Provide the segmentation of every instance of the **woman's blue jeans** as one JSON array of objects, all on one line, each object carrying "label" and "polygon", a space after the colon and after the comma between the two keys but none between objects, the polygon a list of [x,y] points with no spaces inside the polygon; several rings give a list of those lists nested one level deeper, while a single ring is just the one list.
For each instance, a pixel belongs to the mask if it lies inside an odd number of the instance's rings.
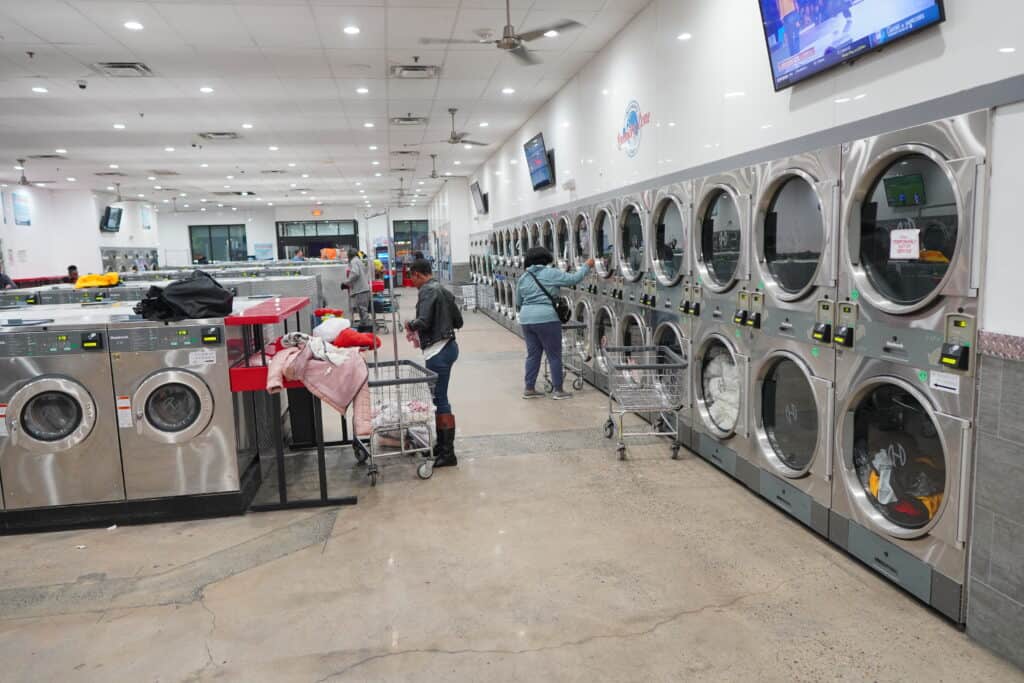
[{"label": "woman's blue jeans", "polygon": [[454,338],[448,342],[443,350],[438,354],[426,361],[426,367],[439,376],[432,392],[437,415],[452,414],[452,408],[448,396],[448,392],[452,368],[459,356],[459,346]]}]

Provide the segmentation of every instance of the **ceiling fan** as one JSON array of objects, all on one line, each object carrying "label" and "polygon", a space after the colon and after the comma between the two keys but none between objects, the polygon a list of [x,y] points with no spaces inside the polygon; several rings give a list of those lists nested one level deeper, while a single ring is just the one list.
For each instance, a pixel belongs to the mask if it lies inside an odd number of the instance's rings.
[{"label": "ceiling fan", "polygon": [[537,59],[527,48],[524,43],[544,37],[546,33],[574,29],[582,27],[581,23],[571,20],[563,20],[557,23],[528,31],[517,33],[511,21],[510,0],[506,0],[506,24],[503,30],[502,38],[494,40],[484,37],[477,40],[433,38],[420,38],[421,44],[495,44],[499,49],[509,52],[525,64],[530,65],[538,63]]},{"label": "ceiling fan", "polygon": [[459,144],[477,146],[488,146],[489,143],[480,142],[466,139],[469,134],[468,132],[456,132],[455,125],[455,115],[458,111],[457,108],[449,108],[448,111],[451,117],[452,125],[451,133],[449,138],[439,142],[445,142],[449,144],[455,145]]},{"label": "ceiling fan", "polygon": [[55,183],[57,181],[51,180],[28,180],[25,173],[25,159],[17,159],[17,167],[21,172],[20,178],[16,181],[18,185],[25,186],[37,185],[38,186]]},{"label": "ceiling fan", "polygon": [[436,168],[436,164],[437,154],[430,154],[432,162],[432,170],[429,176],[421,178],[421,180],[425,180],[429,179],[433,180],[442,179],[444,178],[438,174]]}]

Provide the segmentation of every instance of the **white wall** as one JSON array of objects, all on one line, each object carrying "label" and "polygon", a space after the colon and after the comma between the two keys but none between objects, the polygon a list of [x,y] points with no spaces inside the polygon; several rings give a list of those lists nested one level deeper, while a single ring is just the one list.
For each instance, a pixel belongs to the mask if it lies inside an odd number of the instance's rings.
[{"label": "white wall", "polygon": [[[7,272],[15,278],[65,275],[67,265],[76,264],[82,273],[101,271],[100,247],[158,247],[160,238],[158,213],[152,212],[151,230],[141,230],[141,210],[147,203],[134,201],[116,202],[113,195],[82,190],[51,190],[33,187],[4,188],[4,216],[0,223],[0,238],[3,242],[3,258]],[[103,233],[98,229],[101,215],[107,204],[123,208],[121,228],[118,233]],[[22,193],[28,198],[31,214],[31,226],[14,226],[12,192]]]},{"label": "white wall", "polygon": [[[491,224],[487,217],[476,217],[469,189],[469,181],[463,177],[452,177],[447,179],[442,188],[431,202],[428,211],[432,241],[435,233],[444,250],[449,250],[451,263],[456,264],[469,263],[469,234],[488,228]],[[447,254],[433,254],[443,260]]]},{"label": "white wall", "polygon": [[1021,227],[1020,193],[1024,185],[1024,165],[1021,160],[1021,153],[1024,148],[1024,103],[999,109],[994,118],[992,141],[990,196],[984,293],[981,329],[991,332],[1024,336],[1024,313],[1020,305],[1021,273],[1021,256],[1024,252],[1024,231]]},{"label": "white wall", "polygon": [[[983,3],[947,3],[948,22],[862,59],[852,67],[842,67],[784,92],[774,93],[757,3],[752,0],[655,0],[491,157],[474,176],[490,196],[492,222],[508,219],[844,124],[1024,72],[1024,45],[1019,45],[1019,27],[1024,24],[1024,4],[1016,0],[988,0]],[[540,131],[555,154],[559,187],[534,193],[531,187],[521,145]],[[632,159],[617,148],[616,134],[622,129],[626,106],[633,99],[651,116],[651,124],[642,129],[639,151]],[[1017,54],[999,54],[999,46],[1018,46]],[[690,41],[678,41],[675,36],[685,31],[694,35]],[[561,189],[566,180],[576,180],[576,191]]]}]

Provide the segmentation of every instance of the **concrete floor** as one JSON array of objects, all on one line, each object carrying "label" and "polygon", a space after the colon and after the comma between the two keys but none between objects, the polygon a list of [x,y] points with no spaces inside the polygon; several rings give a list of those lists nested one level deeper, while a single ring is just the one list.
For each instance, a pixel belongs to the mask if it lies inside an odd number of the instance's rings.
[{"label": "concrete floor", "polygon": [[693,456],[672,462],[664,443],[632,448],[630,461],[620,463],[599,433],[606,400],[589,387],[571,402],[519,400],[522,351],[519,340],[480,315],[468,315],[452,392],[460,430],[458,469],[437,471],[430,482],[417,481],[411,462],[388,462],[374,490],[346,451],[331,454],[332,493],[358,493],[359,505],[340,509],[252,514],[240,518],[0,538],[0,657],[3,681],[689,681],[1024,681],[1022,673],[978,647],[944,620]]}]

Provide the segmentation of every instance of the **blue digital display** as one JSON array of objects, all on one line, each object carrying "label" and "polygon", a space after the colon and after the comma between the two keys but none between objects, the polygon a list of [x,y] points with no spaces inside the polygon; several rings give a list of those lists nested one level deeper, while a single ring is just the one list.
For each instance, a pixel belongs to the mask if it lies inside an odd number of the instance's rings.
[{"label": "blue digital display", "polygon": [[534,191],[553,185],[555,181],[548,154],[544,141],[543,134],[538,134],[524,145],[524,150]]},{"label": "blue digital display", "polygon": [[775,88],[781,90],[838,65],[945,20],[943,0],[759,0]]}]

